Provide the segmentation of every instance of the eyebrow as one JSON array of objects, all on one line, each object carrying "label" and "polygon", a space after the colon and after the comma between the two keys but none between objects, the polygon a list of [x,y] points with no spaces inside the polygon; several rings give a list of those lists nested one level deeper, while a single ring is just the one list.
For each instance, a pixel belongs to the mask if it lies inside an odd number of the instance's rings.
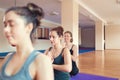
[{"label": "eyebrow", "polygon": [[5,23],[9,22],[10,23],[14,21],[12,20],[6,20],[8,21],[3,21],[3,23]]}]

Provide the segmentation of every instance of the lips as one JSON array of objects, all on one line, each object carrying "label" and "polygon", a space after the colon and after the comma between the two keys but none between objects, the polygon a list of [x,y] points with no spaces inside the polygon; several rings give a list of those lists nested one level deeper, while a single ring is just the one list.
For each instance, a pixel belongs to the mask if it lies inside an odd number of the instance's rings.
[{"label": "lips", "polygon": [[55,43],[51,41],[51,44],[54,45]]}]

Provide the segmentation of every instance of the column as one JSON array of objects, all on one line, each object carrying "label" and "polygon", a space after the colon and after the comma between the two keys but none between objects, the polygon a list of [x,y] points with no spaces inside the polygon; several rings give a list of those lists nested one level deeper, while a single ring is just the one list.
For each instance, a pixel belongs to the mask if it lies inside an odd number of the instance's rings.
[{"label": "column", "polygon": [[77,2],[74,0],[62,0],[62,6],[61,4],[62,9],[61,7],[62,10],[61,13],[62,11],[61,15],[62,14],[61,18],[62,16],[61,20],[63,20],[61,22],[62,26],[66,32],[66,30],[67,30],[72,32],[73,36],[73,43],[77,45],[78,47],[78,29],[79,31],[78,24],[79,24],[78,22],[79,16],[78,15],[79,11],[78,13],[78,7],[79,7]]},{"label": "column", "polygon": [[104,23],[102,21],[98,21],[96,22],[95,23],[95,49],[98,50],[104,50]]}]

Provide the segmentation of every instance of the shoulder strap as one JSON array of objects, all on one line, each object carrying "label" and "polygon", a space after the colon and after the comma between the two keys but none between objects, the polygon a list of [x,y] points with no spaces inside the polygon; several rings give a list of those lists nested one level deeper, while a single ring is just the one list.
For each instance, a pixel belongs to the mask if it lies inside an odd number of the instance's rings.
[{"label": "shoulder strap", "polygon": [[32,51],[32,52],[29,56],[25,63],[23,65],[21,69],[18,74],[19,77],[22,72],[23,75],[21,75],[22,77],[24,74],[23,73],[25,73],[25,75],[29,80],[31,80],[31,77],[29,72],[29,68],[30,64],[36,59],[36,57],[41,53],[36,50]]},{"label": "shoulder strap", "polygon": [[47,51],[46,55],[51,51],[52,47],[49,47],[48,51]]},{"label": "shoulder strap", "polygon": [[74,46],[74,43],[71,48],[72,50]]},{"label": "shoulder strap", "polygon": [[38,54],[39,55],[41,53],[36,50],[32,51],[31,53],[26,61],[23,66],[26,67],[27,67],[34,61]]},{"label": "shoulder strap", "polygon": [[48,51],[51,51],[52,47],[50,47]]},{"label": "shoulder strap", "polygon": [[6,61],[3,65],[1,70],[3,71],[1,71],[4,76],[5,74],[5,69],[7,65],[12,58],[15,52],[11,54],[10,55]]},{"label": "shoulder strap", "polygon": [[66,47],[64,47],[61,52],[62,54],[65,48]]}]

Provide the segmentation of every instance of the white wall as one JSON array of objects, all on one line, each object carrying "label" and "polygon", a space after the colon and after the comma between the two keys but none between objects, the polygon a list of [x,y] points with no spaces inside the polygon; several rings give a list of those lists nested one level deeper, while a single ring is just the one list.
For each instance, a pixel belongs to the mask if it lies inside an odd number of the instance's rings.
[{"label": "white wall", "polygon": [[79,32],[78,37],[79,35],[79,39],[78,42],[79,40],[78,44],[81,45],[81,28],[79,26],[78,30],[79,28],[78,34]]},{"label": "white wall", "polygon": [[38,50],[44,50],[48,49],[51,45],[51,44],[49,40],[39,39],[40,40],[36,40],[34,44],[35,49]]},{"label": "white wall", "polygon": [[118,25],[106,25],[105,28],[105,49],[120,49],[120,24]]}]

